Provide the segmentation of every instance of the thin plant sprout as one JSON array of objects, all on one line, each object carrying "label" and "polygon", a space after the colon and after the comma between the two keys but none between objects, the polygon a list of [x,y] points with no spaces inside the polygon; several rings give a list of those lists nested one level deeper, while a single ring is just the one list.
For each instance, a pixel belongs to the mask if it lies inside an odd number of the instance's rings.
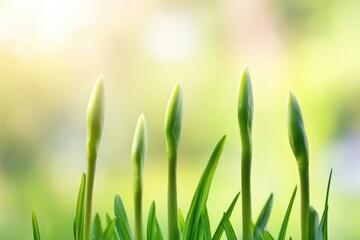
[{"label": "thin plant sprout", "polygon": [[95,176],[96,163],[98,151],[99,144],[101,137],[103,127],[104,113],[104,92],[103,75],[100,75],[95,84],[92,90],[88,105],[87,112],[86,120],[87,130],[87,139],[86,144],[87,160],[88,166],[86,177],[86,193],[85,197],[84,228],[84,240],[89,240],[90,236],[91,218],[92,200],[94,180]]},{"label": "thin plant sprout", "polygon": [[143,171],[144,161],[146,156],[147,142],[147,131],[145,118],[142,113],[138,119],[138,120],[133,141],[132,150],[132,160],[134,175],[133,174],[134,179],[133,184],[134,191],[135,223],[135,240],[143,240],[142,213],[142,203],[143,181]]},{"label": "thin plant sprout", "polygon": [[309,158],[307,137],[305,131],[301,110],[298,102],[294,94],[290,91],[289,91],[287,107],[287,120],[289,141],[297,162],[300,179],[301,197],[301,239],[305,240],[309,238],[309,223],[310,205],[309,182]]},{"label": "thin plant sprout", "polygon": [[242,145],[241,162],[241,178],[242,198],[243,240],[252,240],[252,233],[251,202],[251,189],[250,185],[251,177],[251,169],[252,147],[252,132],[253,108],[253,97],[251,80],[248,68],[245,66],[241,73],[238,92],[238,122],[240,130],[241,140]]},{"label": "thin plant sprout", "polygon": [[177,194],[176,175],[178,148],[180,138],[182,123],[182,86],[180,81],[174,87],[172,91],[168,102],[165,119],[166,146],[168,159],[168,220],[169,236],[169,240],[178,240],[180,237],[178,222]]}]

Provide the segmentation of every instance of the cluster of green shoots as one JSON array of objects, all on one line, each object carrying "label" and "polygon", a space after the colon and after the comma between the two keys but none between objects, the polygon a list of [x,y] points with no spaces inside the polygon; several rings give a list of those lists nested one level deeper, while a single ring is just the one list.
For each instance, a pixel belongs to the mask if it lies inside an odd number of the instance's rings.
[{"label": "cluster of green shoots", "polygon": [[[241,141],[242,145],[241,160],[242,218],[242,238],[233,227],[230,220],[234,207],[241,192],[236,194],[228,209],[224,213],[215,231],[211,231],[207,205],[207,201],[213,177],[217,167],[225,142],[226,136],[221,138],[214,149],[199,181],[186,217],[186,219],[177,205],[177,168],[178,150],[182,126],[182,119],[183,103],[181,82],[177,83],[173,89],[168,102],[165,118],[165,126],[166,146],[168,161],[168,230],[167,234],[169,240],[206,240],[210,239],[217,240],[224,236],[231,240],[241,239],[248,240],[255,240],[262,239],[267,240],[274,239],[274,235],[270,234],[266,226],[269,219],[273,203],[273,193],[267,200],[257,220],[253,223],[251,207],[251,183],[252,138],[253,102],[252,85],[248,69],[245,67],[241,73],[238,91],[237,107]],[[73,227],[74,240],[144,240],[163,240],[164,236],[157,219],[155,203],[152,203],[148,214],[146,232],[143,225],[142,197],[143,189],[143,170],[146,157],[147,141],[147,129],[144,115],[139,115],[132,147],[132,152],[135,228],[134,233],[131,229],[124,205],[119,195],[115,195],[114,208],[114,217],[106,214],[106,225],[102,224],[98,213],[92,221],[92,200],[97,156],[104,120],[104,93],[103,76],[100,75],[92,91],[88,106],[86,122],[87,126],[87,173],[83,174],[79,191]],[[309,157],[307,139],[300,107],[294,94],[289,91],[287,111],[287,117],[289,141],[297,162],[300,177],[301,240],[328,240],[327,227],[328,205],[328,197],[331,178],[331,171],[328,183],[324,210],[320,222],[316,210],[310,206],[309,181]],[[295,186],[278,233],[278,240],[285,240],[288,223],[297,190]],[[34,239],[40,240],[40,233],[35,213],[34,211],[32,216]]]}]

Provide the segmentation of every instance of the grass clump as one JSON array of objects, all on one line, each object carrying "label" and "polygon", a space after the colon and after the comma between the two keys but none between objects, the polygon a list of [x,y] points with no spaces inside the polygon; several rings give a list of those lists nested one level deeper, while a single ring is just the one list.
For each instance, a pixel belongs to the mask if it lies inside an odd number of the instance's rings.
[{"label": "grass clump", "polygon": [[[165,128],[166,146],[168,161],[168,240],[205,240],[209,239],[218,240],[224,236],[228,239],[233,240],[241,239],[248,240],[268,240],[275,239],[266,227],[271,215],[274,197],[271,193],[256,221],[253,221],[251,210],[252,127],[254,107],[251,79],[249,71],[246,66],[241,72],[238,91],[237,104],[238,123],[240,131],[241,146],[242,227],[242,234],[232,227],[231,216],[241,192],[238,192],[223,215],[215,230],[211,231],[207,203],[213,178],[225,144],[226,136],[221,137],[214,149],[201,176],[186,215],[177,207],[177,185],[176,180],[178,153],[182,126],[183,104],[182,85],[179,81],[173,88],[168,103],[165,116]],[[92,216],[92,198],[98,149],[101,137],[104,118],[104,91],[103,76],[101,75],[96,82],[92,91],[89,102],[86,120],[87,130],[87,174],[83,173],[79,190],[73,228],[74,240],[161,240],[165,239],[156,215],[156,204],[152,201],[147,218],[147,226],[143,226],[142,196],[143,192],[143,172],[147,148],[147,130],[145,116],[141,113],[136,127],[132,147],[133,185],[134,195],[135,231],[132,231],[123,202],[120,196],[116,195],[114,201],[114,216],[106,215],[106,221],[102,223],[98,213]],[[310,206],[309,179],[309,162],[308,145],[300,106],[294,94],[289,91],[287,111],[287,120],[290,145],[296,159],[299,171],[300,181],[300,192],[301,224],[299,228],[302,240],[328,240],[328,201],[332,170],[330,174],[327,189],[324,209],[320,221],[316,210]],[[286,233],[297,191],[295,185],[278,234],[278,240],[286,240]],[[32,217],[34,240],[40,240],[40,233],[35,212],[33,212]]]}]

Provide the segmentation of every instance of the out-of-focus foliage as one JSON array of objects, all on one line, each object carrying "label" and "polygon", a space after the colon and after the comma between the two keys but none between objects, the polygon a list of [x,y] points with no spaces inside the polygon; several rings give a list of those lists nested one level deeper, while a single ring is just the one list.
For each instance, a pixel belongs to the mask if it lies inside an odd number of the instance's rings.
[{"label": "out-of-focus foliage", "polygon": [[[94,82],[94,77],[104,72],[107,86],[107,119],[104,129],[97,167],[97,178],[94,188],[94,212],[111,212],[114,195],[119,192],[126,208],[132,204],[131,163],[131,142],[138,115],[143,111],[147,117],[148,133],[148,159],[144,171],[144,208],[148,210],[153,199],[157,204],[156,213],[162,227],[166,223],[166,191],[166,154],[163,127],[168,94],[175,81],[182,80],[184,90],[182,142],[179,150],[178,169],[178,196],[181,209],[186,213],[203,167],[216,139],[227,133],[227,144],[217,171],[208,201],[209,215],[213,225],[220,221],[222,212],[240,189],[240,140],[238,135],[236,111],[236,88],[240,69],[246,63],[251,69],[255,103],[253,137],[252,195],[255,217],[271,192],[275,193],[274,204],[269,230],[276,230],[281,223],[285,210],[278,206],[287,206],[291,192],[298,181],[297,172],[287,140],[286,123],[286,104],[287,90],[290,86],[301,100],[309,144],[311,189],[312,203],[316,209],[322,209],[327,176],[330,168],[334,168],[329,213],[329,237],[335,239],[356,239],[360,237],[355,224],[360,220],[360,209],[357,204],[360,199],[360,109],[357,104],[360,100],[360,28],[359,1],[244,1],[183,2],[91,1],[46,1],[2,0],[0,6],[0,239],[28,239],[32,233],[30,217],[34,208],[44,239],[71,239],[72,219],[76,205],[78,183],[85,168],[85,120],[88,95]],[[287,234],[299,239],[299,202],[296,198]],[[239,203],[233,210],[232,225],[236,230],[241,226]],[[133,212],[128,212],[130,224],[133,224]],[[354,219],[350,222],[341,220],[350,216]]]}]

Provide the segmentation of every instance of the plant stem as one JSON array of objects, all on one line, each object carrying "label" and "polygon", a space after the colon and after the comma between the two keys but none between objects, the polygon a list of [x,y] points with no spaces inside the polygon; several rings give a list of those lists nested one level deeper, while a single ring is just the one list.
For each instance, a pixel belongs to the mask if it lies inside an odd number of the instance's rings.
[{"label": "plant stem", "polygon": [[135,239],[137,240],[141,240],[143,239],[142,228],[142,203],[142,191],[140,187],[140,189],[135,187],[134,199],[135,209]]},{"label": "plant stem", "polygon": [[84,240],[88,240],[90,239],[91,219],[92,203],[93,189],[95,174],[95,170],[96,166],[95,164],[96,160],[96,156],[92,155],[91,155],[89,156],[88,157],[88,171],[86,175],[86,192],[84,218]]},{"label": "plant stem", "polygon": [[250,183],[251,179],[251,159],[252,153],[251,146],[250,142],[244,139],[242,139],[242,148],[243,146],[242,155],[241,170],[241,174],[242,196],[242,209],[243,213],[242,217],[243,221],[243,239],[246,240],[251,240],[252,238],[251,219],[251,188]]},{"label": "plant stem", "polygon": [[176,240],[180,239],[179,235],[178,222],[178,218],[177,197],[176,172],[176,166],[177,158],[176,154],[171,154],[170,152],[169,157],[168,172],[168,212],[169,236],[169,240]]},{"label": "plant stem", "polygon": [[303,240],[307,240],[309,236],[309,222],[310,204],[309,183],[309,177],[308,166],[304,167],[300,169],[299,167],[300,178],[301,196],[301,239]]}]

